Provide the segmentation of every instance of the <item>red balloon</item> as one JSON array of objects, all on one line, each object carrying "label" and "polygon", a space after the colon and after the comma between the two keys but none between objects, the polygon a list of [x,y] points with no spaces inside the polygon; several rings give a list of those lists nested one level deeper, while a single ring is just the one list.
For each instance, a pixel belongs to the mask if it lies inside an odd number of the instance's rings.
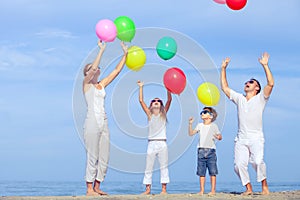
[{"label": "red balloon", "polygon": [[166,71],[163,78],[164,84],[167,90],[175,94],[180,94],[184,89],[186,85],[186,77],[184,73],[181,69],[174,67],[175,68],[171,68]]},{"label": "red balloon", "polygon": [[247,2],[247,0],[226,0],[226,2],[227,6],[233,10],[239,10],[245,7],[245,6]]}]

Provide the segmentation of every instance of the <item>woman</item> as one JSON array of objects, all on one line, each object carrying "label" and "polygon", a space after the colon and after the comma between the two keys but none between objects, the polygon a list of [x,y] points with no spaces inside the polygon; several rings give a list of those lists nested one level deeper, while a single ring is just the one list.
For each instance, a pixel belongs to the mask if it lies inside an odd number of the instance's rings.
[{"label": "woman", "polygon": [[148,139],[148,143],[145,174],[144,177],[143,182],[146,186],[146,191],[142,194],[151,194],[151,189],[152,179],[153,167],[156,156],[157,156],[160,164],[161,179],[160,181],[162,185],[162,189],[161,194],[167,194],[166,187],[167,183],[169,183],[168,160],[168,150],[166,140],[166,121],[167,123],[166,113],[168,112],[172,99],[171,93],[168,90],[168,99],[164,107],[163,102],[160,98],[154,98],[151,102],[148,108],[143,99],[143,84],[140,80],[137,83],[139,87],[139,101],[142,107],[148,118],[149,132]]},{"label": "woman", "polygon": [[84,75],[83,86],[83,91],[87,105],[87,114],[84,127],[84,140],[87,153],[86,174],[85,178],[87,187],[86,196],[103,195],[108,195],[100,189],[100,184],[104,179],[107,170],[109,157],[109,148],[110,144],[109,137],[109,133],[107,119],[104,107],[104,101],[106,93],[104,88],[113,81],[123,68],[126,61],[127,53],[127,48],[122,41],[121,44],[124,54],[121,60],[113,71],[106,77],[99,81],[98,81],[101,71],[99,67],[98,67],[103,53],[107,45],[99,40],[98,45],[100,49],[98,54],[94,62],[86,65],[83,71]]}]

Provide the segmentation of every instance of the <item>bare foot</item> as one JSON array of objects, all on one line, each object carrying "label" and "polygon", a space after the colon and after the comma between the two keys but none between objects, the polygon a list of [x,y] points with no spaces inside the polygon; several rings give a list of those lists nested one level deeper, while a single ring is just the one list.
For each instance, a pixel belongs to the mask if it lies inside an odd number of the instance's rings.
[{"label": "bare foot", "polygon": [[94,191],[99,195],[109,195],[103,191],[99,189],[94,188]]},{"label": "bare foot", "polygon": [[266,189],[262,189],[264,190],[260,193],[263,195],[269,195],[270,193],[267,187]]},{"label": "bare foot", "polygon": [[201,191],[197,193],[197,194],[201,196],[205,193]]},{"label": "bare foot", "polygon": [[215,196],[217,194],[214,192],[210,192],[209,191],[208,196]]},{"label": "bare foot", "polygon": [[240,195],[244,196],[253,195],[253,191],[248,191],[248,190],[244,192]]},{"label": "bare foot", "polygon": [[97,192],[93,191],[87,191],[86,194],[86,196],[99,196],[99,194]]},{"label": "bare foot", "polygon": [[140,194],[142,195],[149,195],[151,192],[151,190],[147,190],[144,192]]},{"label": "bare foot", "polygon": [[162,190],[160,194],[163,195],[164,195],[168,194],[166,190]]}]

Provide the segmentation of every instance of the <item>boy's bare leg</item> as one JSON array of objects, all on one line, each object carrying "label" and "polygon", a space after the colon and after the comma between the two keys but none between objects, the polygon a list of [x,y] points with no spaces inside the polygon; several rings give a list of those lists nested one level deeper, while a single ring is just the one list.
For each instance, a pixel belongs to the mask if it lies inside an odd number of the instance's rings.
[{"label": "boy's bare leg", "polygon": [[205,194],[204,193],[205,179],[205,176],[200,176],[200,192],[197,194],[201,195]]},{"label": "boy's bare leg", "polygon": [[216,176],[210,176],[211,184],[211,192],[207,194],[210,195],[215,195],[216,193]]},{"label": "boy's bare leg", "polygon": [[141,193],[144,195],[149,195],[151,192],[151,186],[152,185],[148,184],[147,183],[145,192]]},{"label": "boy's bare leg", "polygon": [[167,194],[167,192],[166,188],[167,184],[166,183],[162,183],[162,190],[160,194]]},{"label": "boy's bare leg", "polygon": [[103,192],[105,191],[100,190],[100,181],[95,180],[94,185],[94,191],[100,195],[107,195],[107,193]]},{"label": "boy's bare leg", "polygon": [[252,195],[253,193],[252,187],[251,183],[247,183],[246,186],[246,191],[241,194],[243,195]]},{"label": "boy's bare leg", "polygon": [[269,191],[267,181],[265,178],[261,183],[262,183],[262,195],[269,195],[270,192]]},{"label": "boy's bare leg", "polygon": [[86,182],[87,187],[86,196],[98,196],[99,194],[98,193],[94,191],[93,187],[93,183],[91,182]]}]

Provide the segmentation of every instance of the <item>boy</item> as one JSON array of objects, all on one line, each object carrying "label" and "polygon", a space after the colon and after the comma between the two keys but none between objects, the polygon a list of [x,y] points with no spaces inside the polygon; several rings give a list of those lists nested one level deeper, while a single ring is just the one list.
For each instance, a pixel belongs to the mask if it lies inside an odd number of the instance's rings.
[{"label": "boy", "polygon": [[206,169],[208,169],[211,181],[211,192],[207,195],[215,195],[216,191],[215,189],[216,185],[216,176],[218,173],[217,164],[216,149],[215,140],[222,140],[222,136],[219,130],[217,124],[213,123],[216,119],[217,113],[214,108],[208,107],[204,107],[200,114],[203,121],[202,123],[198,123],[194,131],[192,128],[192,123],[194,122],[194,118],[190,116],[189,123],[189,135],[192,136],[199,132],[200,138],[199,136],[198,151],[198,158],[197,175],[200,176],[200,192],[197,194],[203,195],[204,193],[205,177],[206,173]]}]

